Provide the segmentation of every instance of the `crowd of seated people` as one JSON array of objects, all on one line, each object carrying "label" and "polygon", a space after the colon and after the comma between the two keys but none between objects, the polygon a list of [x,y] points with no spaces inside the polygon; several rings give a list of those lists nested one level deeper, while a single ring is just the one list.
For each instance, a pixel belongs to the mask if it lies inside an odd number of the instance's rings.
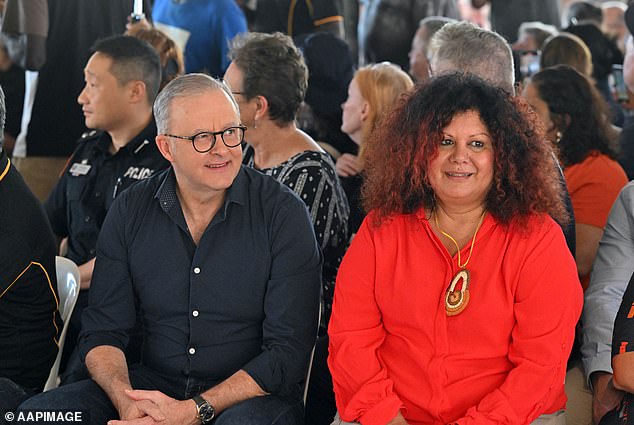
[{"label": "crowd of seated people", "polygon": [[[295,29],[294,13],[307,14],[301,36],[259,32],[245,23],[258,21],[257,3],[229,0],[233,24],[208,23],[218,47],[207,60],[222,66],[189,66],[205,48],[187,44],[213,11],[201,5],[196,29],[175,12],[191,7],[188,0],[175,5],[160,2],[155,23],[149,1],[144,14],[132,14],[125,33],[99,38],[83,56],[83,89],[75,94],[85,129],[61,174],[43,203],[34,196],[0,143],[0,313],[0,425],[10,422],[4,414],[75,410],[89,413],[86,424],[367,425],[480,424],[626,425],[634,422],[634,320],[634,197],[632,189],[634,111],[628,95],[634,88],[634,9],[623,2],[552,1],[548,9],[519,1],[431,0],[426,7],[413,0],[372,0],[359,10],[359,61],[354,56],[343,31],[344,12],[336,2],[320,13],[307,1],[278,1],[260,4],[260,19],[277,17]],[[59,345],[62,326],[54,255],[65,255],[79,266],[82,286],[66,343]],[[56,354],[64,350],[59,388],[42,392]],[[485,29],[460,17],[466,2],[490,20]],[[0,124],[8,113],[0,95]],[[50,8],[52,26],[61,9]]]}]

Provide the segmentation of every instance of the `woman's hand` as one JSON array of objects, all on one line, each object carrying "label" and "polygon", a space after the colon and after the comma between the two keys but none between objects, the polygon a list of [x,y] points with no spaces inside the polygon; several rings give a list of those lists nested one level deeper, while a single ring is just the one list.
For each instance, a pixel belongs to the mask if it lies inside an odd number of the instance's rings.
[{"label": "woman's hand", "polygon": [[348,153],[344,153],[337,159],[336,164],[336,171],[339,176],[344,177],[348,177],[356,175],[363,170],[359,160],[357,156]]},{"label": "woman's hand", "polygon": [[407,422],[399,411],[394,419],[393,419],[386,425],[409,425],[409,423]]}]

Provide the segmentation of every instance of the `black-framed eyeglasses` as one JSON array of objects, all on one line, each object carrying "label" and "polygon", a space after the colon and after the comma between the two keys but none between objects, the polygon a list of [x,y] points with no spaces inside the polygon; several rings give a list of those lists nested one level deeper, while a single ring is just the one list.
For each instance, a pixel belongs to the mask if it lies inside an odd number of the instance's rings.
[{"label": "black-framed eyeglasses", "polygon": [[244,138],[244,133],[247,128],[241,125],[239,126],[233,126],[217,132],[201,132],[197,133],[192,136],[181,136],[169,134],[164,134],[164,136],[185,140],[190,140],[195,150],[200,153],[205,153],[213,149],[216,143],[216,138],[219,134],[225,146],[229,148],[234,148],[240,145]]}]

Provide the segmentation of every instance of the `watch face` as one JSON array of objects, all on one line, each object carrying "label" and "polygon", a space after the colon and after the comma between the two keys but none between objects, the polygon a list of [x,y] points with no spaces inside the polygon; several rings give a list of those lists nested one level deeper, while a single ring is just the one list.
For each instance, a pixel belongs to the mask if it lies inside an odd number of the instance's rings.
[{"label": "watch face", "polygon": [[203,424],[211,423],[212,420],[215,416],[215,412],[213,406],[208,402],[199,396],[195,396],[193,399],[197,405],[198,419],[200,419]]},{"label": "watch face", "polygon": [[215,415],[215,412],[212,406],[207,402],[206,402],[199,407],[199,417],[203,423],[207,423],[213,419]]}]

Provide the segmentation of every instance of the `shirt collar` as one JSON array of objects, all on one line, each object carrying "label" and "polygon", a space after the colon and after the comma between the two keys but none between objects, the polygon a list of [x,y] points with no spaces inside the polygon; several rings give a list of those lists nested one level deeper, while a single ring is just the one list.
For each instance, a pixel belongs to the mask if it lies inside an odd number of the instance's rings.
[{"label": "shirt collar", "polygon": [[[172,166],[165,173],[165,177],[156,192],[154,198],[159,200],[160,206],[167,214],[178,202],[176,190],[176,179]],[[248,178],[245,170],[245,166],[241,166],[240,170],[233,183],[227,190],[224,203],[225,212],[227,207],[231,203],[235,203],[241,205],[246,205],[248,197]]]},{"label": "shirt collar", "polygon": [[[155,139],[157,132],[154,118],[152,117],[150,123],[137,135],[124,146],[121,149],[121,151],[128,151],[132,155],[136,155],[144,153],[145,148],[152,143],[155,143]],[[112,140],[110,136],[107,132],[103,132],[99,138],[96,148],[105,152],[109,151]]]}]

